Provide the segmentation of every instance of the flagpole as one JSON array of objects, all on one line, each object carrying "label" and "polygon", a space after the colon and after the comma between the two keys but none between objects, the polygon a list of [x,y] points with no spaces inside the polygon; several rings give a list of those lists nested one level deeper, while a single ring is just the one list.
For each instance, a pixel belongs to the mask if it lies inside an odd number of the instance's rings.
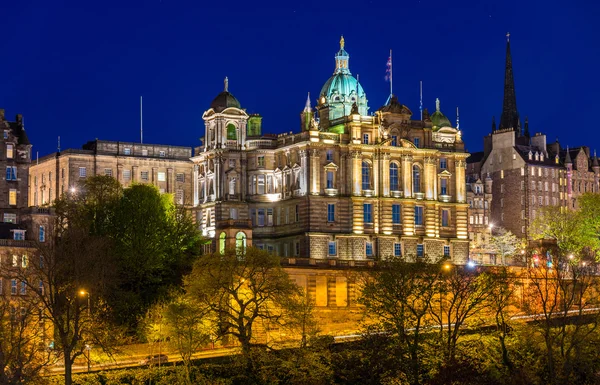
[{"label": "flagpole", "polygon": [[422,122],[423,118],[423,96],[422,79],[420,82],[420,119]]},{"label": "flagpole", "polygon": [[390,98],[392,97],[393,93],[393,78],[392,61],[392,51],[390,48]]},{"label": "flagpole", "polygon": [[143,105],[142,96],[140,96],[140,143],[143,143]]}]

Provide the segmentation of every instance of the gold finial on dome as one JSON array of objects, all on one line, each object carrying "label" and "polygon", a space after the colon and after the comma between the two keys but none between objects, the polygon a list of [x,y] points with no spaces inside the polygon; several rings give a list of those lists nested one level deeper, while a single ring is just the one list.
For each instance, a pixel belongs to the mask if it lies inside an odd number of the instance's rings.
[{"label": "gold finial on dome", "polygon": [[340,48],[343,49],[344,49],[345,43],[345,41],[343,36],[342,34],[340,41]]}]

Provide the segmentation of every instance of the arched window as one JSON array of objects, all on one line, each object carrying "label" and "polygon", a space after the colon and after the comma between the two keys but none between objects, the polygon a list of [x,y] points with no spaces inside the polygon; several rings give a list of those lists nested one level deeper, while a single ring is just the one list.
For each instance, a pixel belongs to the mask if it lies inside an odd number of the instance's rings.
[{"label": "arched window", "polygon": [[393,191],[397,191],[399,190],[398,177],[398,165],[395,163],[391,163],[389,169],[389,174],[390,190]]},{"label": "arched window", "polygon": [[239,231],[236,235],[236,252],[239,254],[244,254],[246,250],[246,237],[245,233]]},{"label": "arched window", "polygon": [[371,188],[371,182],[370,184],[371,174],[370,165],[367,161],[363,161],[362,164],[362,189],[365,190],[370,190]]},{"label": "arched window", "polygon": [[417,193],[421,192],[420,173],[420,169],[418,165],[413,165],[413,193]]},{"label": "arched window", "polygon": [[222,232],[219,237],[219,252],[222,254],[226,253],[225,252],[225,247],[226,233],[224,232]]},{"label": "arched window", "polygon": [[230,123],[230,124],[227,125],[227,139],[230,140],[236,140],[237,138],[237,134],[235,125]]}]

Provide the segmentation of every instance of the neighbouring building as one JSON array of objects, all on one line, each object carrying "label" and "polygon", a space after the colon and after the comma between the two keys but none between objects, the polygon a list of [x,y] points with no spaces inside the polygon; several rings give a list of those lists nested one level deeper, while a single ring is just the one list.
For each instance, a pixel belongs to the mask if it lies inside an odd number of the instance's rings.
[{"label": "neighbouring building", "polygon": [[596,156],[591,157],[588,147],[582,147],[575,149],[563,149],[558,141],[549,145],[543,133],[530,134],[529,123],[527,117],[522,128],[517,106],[510,47],[510,42],[507,38],[503,110],[498,128],[493,119],[491,133],[484,138],[484,152],[472,154],[473,160],[469,166],[468,173],[472,179],[486,180],[488,177],[492,179],[491,223],[509,230],[519,237],[529,238],[529,226],[544,206],[559,206],[565,209],[577,207],[576,198],[585,192],[598,192],[598,176],[600,169]]},{"label": "neighbouring building", "polygon": [[[492,193],[492,186],[493,182],[490,176],[485,176],[483,182],[480,178],[479,174],[467,174],[467,188],[468,216],[469,220],[468,229],[470,244],[470,259],[478,264],[495,264],[498,262],[495,256],[495,253],[490,246],[490,238],[494,224],[490,222],[492,202],[493,198]],[[467,173],[477,158],[472,156],[467,159]]]},{"label": "neighbouring building", "polygon": [[409,257],[434,259],[444,256],[457,263],[464,263],[468,257],[468,210],[465,172],[467,155],[458,129],[441,113],[440,102],[436,100],[436,111],[430,116],[424,109],[422,119],[415,120],[409,108],[394,98],[370,115],[365,90],[350,72],[349,57],[342,37],[335,59],[335,71],[321,90],[314,110],[309,97],[300,115],[301,129],[297,132],[273,135],[262,133],[262,116],[246,113],[239,101],[229,92],[226,78],[224,91],[217,95],[203,116],[205,127],[203,145],[197,148],[194,155],[193,200],[199,225],[204,235],[213,240],[212,248],[217,250],[229,246],[244,247],[252,242],[255,246],[292,258],[329,259],[333,265],[339,260],[364,260],[403,255]]},{"label": "neighbouring building", "polygon": [[192,203],[192,164],[190,160],[192,153],[191,147],[146,144],[127,142],[95,140],[85,144],[82,149],[69,149],[51,154],[41,158],[30,168],[29,206],[50,206],[56,198],[69,191],[75,192],[80,182],[93,175],[105,175],[115,177],[125,188],[133,183],[147,183],[156,186],[161,192],[173,194],[176,203],[191,207]]}]

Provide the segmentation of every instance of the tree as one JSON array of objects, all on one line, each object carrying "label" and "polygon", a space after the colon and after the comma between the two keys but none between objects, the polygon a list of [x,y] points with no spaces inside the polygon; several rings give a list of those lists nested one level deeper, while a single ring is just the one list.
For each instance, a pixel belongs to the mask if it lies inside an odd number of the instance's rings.
[{"label": "tree", "polygon": [[217,324],[217,336],[232,336],[238,340],[241,345],[243,354],[247,357],[255,343],[254,333],[258,321],[262,321],[263,325],[275,324],[283,325],[289,315],[288,309],[295,296],[299,295],[298,287],[292,282],[280,265],[279,257],[262,250],[247,247],[245,254],[240,254],[234,249],[226,249],[224,254],[216,253],[206,255],[196,261],[192,271],[185,281],[186,291],[199,302],[208,307]]},{"label": "tree", "polygon": [[402,363],[408,363],[404,369],[413,385],[420,383],[422,374],[421,362],[423,353],[422,348],[423,338],[422,333],[431,320],[427,317],[433,298],[438,292],[439,281],[441,269],[440,264],[428,264],[421,262],[407,262],[401,258],[392,258],[381,262],[370,272],[364,284],[360,300],[365,306],[366,315],[378,317],[377,327],[386,332],[391,332],[398,342],[401,356],[397,358]]},{"label": "tree", "polygon": [[11,300],[7,295],[0,295],[0,384],[22,384],[31,383],[39,379],[40,373],[44,366],[49,363],[49,355],[45,345],[45,330],[44,323],[38,308],[29,301],[19,299]]},{"label": "tree", "polygon": [[502,265],[507,266],[507,258],[514,256],[520,241],[513,233],[505,229],[500,227],[495,232],[490,238],[490,244],[493,250],[501,257]]}]

